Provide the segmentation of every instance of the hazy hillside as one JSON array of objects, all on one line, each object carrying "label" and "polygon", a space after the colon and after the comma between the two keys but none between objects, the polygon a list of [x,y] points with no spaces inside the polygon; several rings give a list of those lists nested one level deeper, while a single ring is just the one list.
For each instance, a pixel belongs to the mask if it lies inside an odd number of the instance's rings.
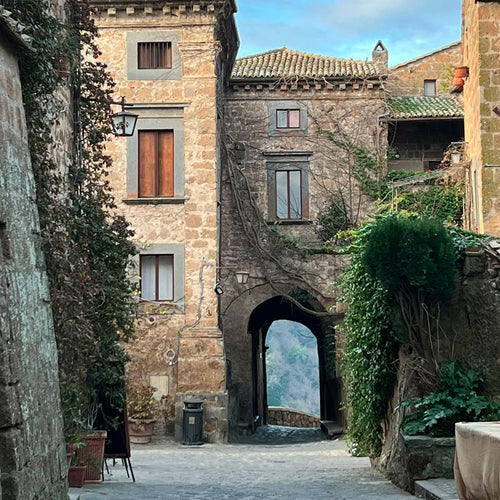
[{"label": "hazy hillside", "polygon": [[319,388],[319,379],[317,345],[316,339],[308,328],[298,323],[285,320],[280,320],[273,323],[268,331],[266,343],[269,348],[266,355],[268,400],[268,406],[284,406],[299,410],[316,415],[320,415]]}]

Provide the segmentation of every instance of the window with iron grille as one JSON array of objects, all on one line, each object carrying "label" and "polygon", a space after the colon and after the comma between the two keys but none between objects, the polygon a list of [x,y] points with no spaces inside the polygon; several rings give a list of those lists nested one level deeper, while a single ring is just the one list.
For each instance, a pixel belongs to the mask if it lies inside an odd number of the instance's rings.
[{"label": "window with iron grille", "polygon": [[174,298],[174,255],[140,255],[140,262],[141,292],[141,299],[151,301],[172,301]]},{"label": "window with iron grille", "polygon": [[171,42],[139,42],[137,45],[138,55],[137,59],[138,63],[138,69],[158,69],[165,68],[167,69],[172,68],[172,47]]}]

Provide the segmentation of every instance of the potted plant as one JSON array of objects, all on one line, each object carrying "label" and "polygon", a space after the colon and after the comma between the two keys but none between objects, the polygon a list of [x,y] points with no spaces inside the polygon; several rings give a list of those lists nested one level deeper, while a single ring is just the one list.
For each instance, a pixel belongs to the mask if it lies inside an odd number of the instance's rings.
[{"label": "potted plant", "polygon": [[[80,488],[84,485],[87,469],[87,465],[82,462],[78,457],[76,453],[76,446],[70,456],[68,472],[68,482],[70,487]],[[69,452],[66,453],[69,454]]]},{"label": "potted plant", "polygon": [[141,444],[150,443],[156,421],[159,415],[160,408],[158,403],[153,396],[156,389],[147,384],[135,383],[129,386],[127,393],[127,403],[129,430],[130,442],[137,444]]}]

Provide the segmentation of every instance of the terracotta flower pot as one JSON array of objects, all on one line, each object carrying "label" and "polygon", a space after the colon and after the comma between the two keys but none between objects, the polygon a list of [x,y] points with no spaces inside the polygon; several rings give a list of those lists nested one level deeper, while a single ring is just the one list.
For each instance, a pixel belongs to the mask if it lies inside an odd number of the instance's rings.
[{"label": "terracotta flower pot", "polygon": [[87,469],[87,466],[70,466],[68,472],[68,478],[69,486],[72,487],[80,488],[83,486]]},{"label": "terracotta flower pot", "polygon": [[83,442],[86,444],[77,449],[77,456],[80,463],[85,463],[87,467],[85,478],[85,483],[98,483],[102,482],[102,477],[101,477],[104,453],[105,442],[107,435],[106,431],[93,431],[83,438]]},{"label": "terracotta flower pot", "polygon": [[466,67],[457,67],[459,68],[455,68],[454,75],[453,84],[456,86],[460,86],[460,87],[464,85],[464,80],[468,75],[468,68]]},{"label": "terracotta flower pot", "polygon": [[152,419],[136,419],[128,418],[129,426],[129,432],[130,442],[136,444],[145,444],[150,442],[151,440],[156,420]]}]

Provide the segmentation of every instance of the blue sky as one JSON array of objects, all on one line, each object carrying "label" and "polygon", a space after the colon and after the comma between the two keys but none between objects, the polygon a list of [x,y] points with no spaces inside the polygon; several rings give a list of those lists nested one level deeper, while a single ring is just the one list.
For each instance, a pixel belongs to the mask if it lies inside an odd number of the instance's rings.
[{"label": "blue sky", "polygon": [[371,57],[371,51],[380,38],[389,50],[389,65],[395,65],[461,39],[461,0],[237,0],[238,10],[236,17],[240,38],[240,57],[286,46],[294,50],[329,56],[364,60]]}]

